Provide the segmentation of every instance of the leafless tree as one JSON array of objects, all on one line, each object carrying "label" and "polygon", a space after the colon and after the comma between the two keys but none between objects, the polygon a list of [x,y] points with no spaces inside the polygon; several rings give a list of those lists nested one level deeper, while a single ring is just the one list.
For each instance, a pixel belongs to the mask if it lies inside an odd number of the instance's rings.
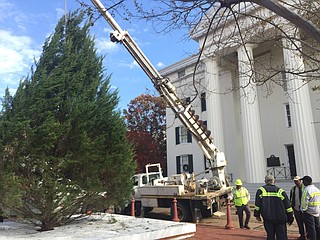
[{"label": "leafless tree", "polygon": [[[290,48],[304,57],[305,69],[286,70],[282,63],[277,66],[255,59],[255,65],[260,65],[259,72],[254,72],[255,76],[254,80],[257,85],[266,86],[266,94],[272,94],[270,83],[283,86],[283,76],[287,73],[302,76],[306,83],[319,79],[320,71],[319,53],[320,35],[320,0],[311,1],[305,0],[194,0],[154,0],[147,3],[140,0],[133,0],[134,8],[129,8],[128,1],[124,0],[117,0],[112,2],[102,1],[113,13],[118,12],[124,18],[138,18],[147,20],[153,23],[156,31],[165,32],[170,32],[184,27],[189,30],[189,35],[202,45],[199,55],[199,59],[196,70],[202,56],[209,51],[214,52],[216,56],[220,56],[221,63],[230,68],[237,67],[232,56],[224,49],[230,49],[230,46],[238,46],[249,44],[268,44],[274,46],[284,47],[283,42],[284,37],[290,41]],[[313,89],[319,88],[316,81]],[[272,56],[269,56],[269,61],[272,61]]]}]

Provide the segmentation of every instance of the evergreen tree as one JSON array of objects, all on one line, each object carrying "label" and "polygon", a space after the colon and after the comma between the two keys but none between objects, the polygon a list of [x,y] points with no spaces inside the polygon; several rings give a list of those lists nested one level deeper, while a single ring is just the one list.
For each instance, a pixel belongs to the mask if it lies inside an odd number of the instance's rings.
[{"label": "evergreen tree", "polygon": [[118,92],[110,90],[110,76],[106,76],[102,65],[103,57],[97,55],[94,45],[94,40],[89,33],[90,23],[84,21],[84,14],[77,11],[68,15],[66,24],[64,17],[59,21],[52,36],[46,40],[41,57],[32,70],[30,76],[20,83],[18,90],[12,98],[7,91],[3,101],[3,109],[0,120],[1,142],[1,151],[0,166],[3,173],[3,184],[0,191],[12,193],[11,197],[7,194],[2,201],[2,206],[15,212],[25,218],[30,218],[40,222],[42,230],[48,230],[72,220],[72,215],[87,204],[96,209],[102,209],[114,204],[118,204],[129,195],[132,187],[130,179],[134,172],[135,164],[132,160],[133,155],[131,146],[126,139],[126,127],[117,106],[119,101]]}]

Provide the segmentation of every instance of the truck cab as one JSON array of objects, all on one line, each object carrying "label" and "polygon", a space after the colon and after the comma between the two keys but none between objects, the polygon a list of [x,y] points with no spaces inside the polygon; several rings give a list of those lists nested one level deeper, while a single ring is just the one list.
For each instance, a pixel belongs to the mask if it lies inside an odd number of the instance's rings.
[{"label": "truck cab", "polygon": [[145,167],[145,173],[136,174],[132,177],[133,189],[133,195],[137,201],[141,198],[140,188],[146,186],[151,186],[158,185],[160,181],[161,182],[166,181],[167,178],[164,178],[163,176],[161,167],[159,163],[155,163],[157,164],[147,164]]}]

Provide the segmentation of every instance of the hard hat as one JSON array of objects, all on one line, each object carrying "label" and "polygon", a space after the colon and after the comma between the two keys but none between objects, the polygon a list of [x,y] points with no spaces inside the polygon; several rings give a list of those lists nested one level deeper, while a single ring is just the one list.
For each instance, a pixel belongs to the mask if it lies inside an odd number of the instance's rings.
[{"label": "hard hat", "polygon": [[241,186],[242,184],[242,183],[241,179],[236,179],[235,184]]},{"label": "hard hat", "polygon": [[303,179],[299,176],[296,176],[292,179],[295,181],[296,181]]}]

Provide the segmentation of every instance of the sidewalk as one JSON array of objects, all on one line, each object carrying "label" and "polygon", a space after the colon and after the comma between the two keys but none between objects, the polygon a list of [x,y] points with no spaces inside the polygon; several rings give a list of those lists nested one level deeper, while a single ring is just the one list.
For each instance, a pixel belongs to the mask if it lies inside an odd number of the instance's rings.
[{"label": "sidewalk", "polygon": [[[251,228],[250,230],[244,229],[239,229],[238,218],[235,212],[235,208],[231,206],[231,222],[235,229],[226,229],[225,226],[227,223],[227,216],[225,215],[219,217],[215,216],[206,219],[202,219],[196,227],[196,232],[193,236],[185,239],[194,240],[206,240],[210,239],[219,240],[259,240],[266,239],[266,233],[263,226],[263,222],[258,222],[253,216],[253,210],[251,207],[251,218],[249,224]],[[298,228],[295,221],[290,227],[289,225],[287,229],[288,235],[288,240],[294,240],[299,237]],[[226,208],[221,211],[225,213]]]},{"label": "sidewalk", "polygon": [[[255,240],[259,240],[266,239],[266,233],[262,222],[258,222],[253,216],[253,204],[250,207],[251,212],[251,216],[249,224],[251,230],[243,229],[239,228],[238,218],[236,214],[236,210],[234,206],[231,206],[231,214],[232,224],[234,227],[234,229],[224,229],[227,222],[226,208],[222,206],[221,212],[222,214],[217,216],[213,216],[209,218],[203,218],[196,226],[196,232],[191,236],[183,239],[194,240]],[[159,218],[165,220],[171,221],[170,213],[168,209],[155,209],[154,211],[147,214],[147,216],[154,218]],[[289,225],[287,229],[289,240],[294,240],[299,237],[298,228],[295,221],[290,227]],[[164,238],[167,239],[181,239],[183,238]]]},{"label": "sidewalk", "polygon": [[[221,226],[206,225],[198,224],[197,223],[196,229],[197,227],[196,233],[191,237],[185,239],[196,240],[205,240],[209,239],[220,240],[258,240],[266,239],[266,234],[264,230],[245,230],[237,228],[228,230]],[[291,240],[298,239],[296,238],[300,235],[294,234],[289,234],[287,239]]]}]

